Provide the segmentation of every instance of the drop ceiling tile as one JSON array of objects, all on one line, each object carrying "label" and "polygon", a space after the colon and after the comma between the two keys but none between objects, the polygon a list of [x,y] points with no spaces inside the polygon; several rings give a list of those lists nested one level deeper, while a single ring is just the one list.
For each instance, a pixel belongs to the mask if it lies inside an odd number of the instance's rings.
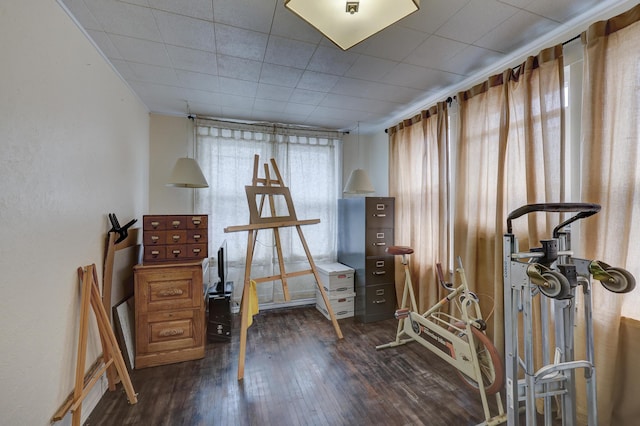
[{"label": "drop ceiling tile", "polygon": [[486,34],[501,23],[518,12],[518,8],[493,0],[474,0],[470,2],[458,12],[442,27],[436,33],[437,35],[454,40],[470,44],[474,42]]},{"label": "drop ceiling tile", "polygon": [[419,92],[414,89],[376,82],[367,81],[342,77],[331,90],[330,93],[380,100],[404,103],[414,99]]},{"label": "drop ceiling tile", "polygon": [[268,43],[265,58],[265,62],[280,65],[290,66],[301,69],[305,69],[316,48],[315,44],[294,40],[284,38],[276,36],[270,36]]},{"label": "drop ceiling tile", "polygon": [[163,44],[156,42],[111,34],[108,36],[120,54],[122,58],[128,61],[138,62],[153,65],[169,67],[171,64],[165,48]]},{"label": "drop ceiling tile", "polygon": [[248,97],[252,97],[256,96],[258,84],[255,82],[224,77],[219,77],[219,91],[222,93],[231,94],[241,96],[246,98]]},{"label": "drop ceiling tile", "polygon": [[410,15],[399,22],[400,25],[429,34],[434,33],[452,17],[457,12],[469,2],[469,0],[449,0],[445,1],[439,0],[421,0],[420,5],[420,11]]},{"label": "drop ceiling tile", "polygon": [[121,59],[122,57],[120,53],[114,45],[107,34],[105,32],[101,31],[88,30],[87,32],[91,38],[103,53],[106,56],[111,59]]},{"label": "drop ceiling tile", "polygon": [[231,108],[244,109],[248,110],[251,108],[246,105],[249,100],[249,105],[251,105],[254,103],[246,97],[235,94],[227,93],[218,93],[215,97],[217,104],[219,104],[221,108]]},{"label": "drop ceiling tile", "polygon": [[214,32],[212,23],[205,21],[162,11],[154,10],[154,15],[158,23],[162,38],[165,43],[173,45],[214,52],[216,47]]},{"label": "drop ceiling tile", "polygon": [[85,30],[104,31],[102,27],[88,8],[83,0],[64,0],[63,2],[68,9],[71,13],[82,26]]},{"label": "drop ceiling tile", "polygon": [[189,102],[189,109],[191,113],[201,116],[211,116],[215,117],[217,116],[221,116],[222,112],[222,108],[218,105],[213,103],[205,102],[197,101],[199,102]]},{"label": "drop ceiling tile", "polygon": [[128,63],[134,75],[134,79],[138,80],[142,80],[150,83],[177,86],[177,79],[176,72],[171,68],[157,66],[131,62]]},{"label": "drop ceiling tile", "polygon": [[335,85],[339,78],[338,76],[328,74],[320,73],[313,71],[305,71],[300,80],[298,84],[297,88],[317,91],[320,92],[328,92]]},{"label": "drop ceiling tile", "polygon": [[437,69],[439,64],[449,59],[454,56],[465,48],[467,44],[434,35],[432,35],[412,52],[411,56],[407,58],[406,62],[413,65]]},{"label": "drop ceiling tile", "polygon": [[265,63],[262,68],[259,82],[262,83],[287,87],[291,88],[295,87],[303,74],[303,70],[295,68]]},{"label": "drop ceiling tile", "polygon": [[526,11],[520,11],[502,23],[483,37],[474,43],[477,46],[505,53],[515,50],[520,46],[528,44],[530,41],[543,36],[559,27],[557,22],[538,16]]},{"label": "drop ceiling tile", "polygon": [[270,112],[280,112],[284,111],[287,102],[283,101],[272,100],[268,99],[256,98],[254,102],[254,111],[256,110]]},{"label": "drop ceiling tile", "polygon": [[253,0],[213,0],[214,22],[234,26],[240,28],[249,29],[265,33],[269,33],[272,24],[272,20],[276,7],[282,7],[279,0],[261,0],[257,1]]},{"label": "drop ceiling tile", "polygon": [[184,70],[216,75],[217,73],[217,63],[216,56],[214,53],[177,46],[167,45],[166,48],[168,55],[174,68]]},{"label": "drop ceiling tile", "polygon": [[182,87],[196,89],[206,91],[215,92],[219,90],[219,80],[217,76],[189,71],[180,70],[176,70],[177,80],[177,86]]},{"label": "drop ceiling tile", "polygon": [[262,65],[261,61],[257,61],[230,56],[222,55],[217,55],[218,73],[221,76],[235,78],[254,82],[258,82],[259,80]]},{"label": "drop ceiling tile", "polygon": [[385,29],[368,39],[363,52],[372,56],[397,61],[403,60],[428,37],[428,34],[423,33],[409,28],[393,25]]},{"label": "drop ceiling tile", "polygon": [[209,21],[213,21],[213,9],[211,0],[191,0],[187,1],[181,0],[146,0],[151,8],[157,9],[182,15]]},{"label": "drop ceiling tile", "polygon": [[344,75],[346,77],[351,77],[363,79],[365,80],[376,81],[380,80],[396,66],[398,62],[366,55],[359,55],[354,63]]},{"label": "drop ceiling tile", "polygon": [[111,63],[120,75],[123,78],[128,81],[134,79],[135,75],[129,66],[129,64],[127,61],[115,59],[110,59]]},{"label": "drop ceiling tile", "polygon": [[441,69],[447,71],[458,74],[469,76],[476,72],[480,72],[491,65],[503,59],[504,55],[498,52],[471,45],[470,45],[458,54],[444,63],[440,65]]},{"label": "drop ceiling tile", "polygon": [[217,44],[216,46],[218,53],[233,56],[260,61],[264,59],[268,38],[267,34],[234,27],[222,24],[215,24],[215,31]]},{"label": "drop ceiling tile", "polygon": [[526,7],[527,10],[555,21],[561,22],[565,21],[571,17],[579,15],[586,12],[598,4],[602,0],[584,0],[580,1],[564,0],[540,0],[529,3]]},{"label": "drop ceiling tile", "polygon": [[276,9],[273,23],[271,27],[271,34],[274,35],[317,44],[323,39],[323,35],[319,31],[302,19],[284,7],[277,7]]},{"label": "drop ceiling tile", "polygon": [[326,95],[326,92],[321,92],[299,88],[295,88],[292,92],[289,101],[293,103],[312,105],[314,106],[319,105]]},{"label": "drop ceiling tile", "polygon": [[151,9],[118,1],[90,0],[84,0],[87,7],[93,16],[99,21],[100,25],[107,33],[116,34],[149,40],[160,40],[160,34],[156,22]]},{"label": "drop ceiling tile", "polygon": [[336,47],[330,46],[318,46],[312,56],[307,68],[309,70],[338,75],[344,75],[356,60],[359,55],[348,51],[344,51]]},{"label": "drop ceiling tile", "polygon": [[274,85],[268,84],[259,83],[257,89],[256,96],[258,99],[273,100],[282,101],[286,101],[290,98],[293,88]]},{"label": "drop ceiling tile", "polygon": [[303,116],[307,116],[315,110],[316,106],[314,105],[296,103],[288,102],[284,110],[287,114],[295,114]]},{"label": "drop ceiling tile", "polygon": [[387,80],[388,84],[394,84],[400,86],[422,90],[433,90],[452,83],[461,80],[463,76],[444,71],[431,69],[403,63],[396,67]]}]

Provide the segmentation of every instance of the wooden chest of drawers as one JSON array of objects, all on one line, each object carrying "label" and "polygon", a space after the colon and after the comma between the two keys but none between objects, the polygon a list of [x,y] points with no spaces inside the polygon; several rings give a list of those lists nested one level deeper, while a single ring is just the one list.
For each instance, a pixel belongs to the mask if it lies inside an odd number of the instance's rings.
[{"label": "wooden chest of drawers", "polygon": [[208,215],[144,215],[143,220],[143,242],[144,246],[143,263],[171,262],[171,263],[204,259],[208,257]]},{"label": "wooden chest of drawers", "polygon": [[134,266],[135,295],[135,336],[136,345],[135,368],[142,368],[196,359],[204,357],[205,347],[205,314],[203,281],[204,261],[173,264],[138,265]]}]

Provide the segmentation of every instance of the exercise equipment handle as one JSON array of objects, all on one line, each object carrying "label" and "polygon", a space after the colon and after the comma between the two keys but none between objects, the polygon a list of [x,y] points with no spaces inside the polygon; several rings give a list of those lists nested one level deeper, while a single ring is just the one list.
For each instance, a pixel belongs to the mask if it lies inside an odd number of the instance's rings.
[{"label": "exercise equipment handle", "polygon": [[557,237],[557,232],[563,227],[576,220],[588,217],[599,212],[601,208],[600,204],[588,203],[539,203],[535,204],[527,204],[511,212],[507,218],[507,233],[512,234],[512,220],[520,217],[526,214],[534,212],[579,212],[575,216],[559,225],[554,230],[554,237]]}]

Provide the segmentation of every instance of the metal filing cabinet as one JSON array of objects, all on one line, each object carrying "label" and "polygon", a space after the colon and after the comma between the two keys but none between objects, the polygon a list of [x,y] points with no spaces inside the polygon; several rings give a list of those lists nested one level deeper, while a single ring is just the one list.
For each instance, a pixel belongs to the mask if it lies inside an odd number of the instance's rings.
[{"label": "metal filing cabinet", "polygon": [[339,213],[338,220],[338,262],[355,269],[355,320],[362,322],[371,322],[393,318],[396,307],[395,284],[394,280],[395,270],[394,257],[387,254],[385,250],[394,243],[394,197],[364,197],[360,198],[348,198],[338,200]]}]

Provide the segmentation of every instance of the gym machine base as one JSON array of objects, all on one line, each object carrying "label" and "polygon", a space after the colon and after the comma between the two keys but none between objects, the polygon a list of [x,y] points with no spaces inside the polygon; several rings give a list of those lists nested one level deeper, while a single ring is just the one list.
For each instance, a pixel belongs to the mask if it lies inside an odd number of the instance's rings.
[{"label": "gym machine base", "polygon": [[[548,203],[544,204],[528,204],[511,212],[507,219],[507,232],[504,236],[503,247],[504,308],[505,314],[505,347],[507,426],[519,426],[520,416],[524,411],[527,426],[537,426],[536,400],[542,399],[545,426],[552,426],[553,399],[559,398],[557,410],[563,426],[572,426],[576,424],[576,370],[584,372],[589,426],[597,426],[597,410],[591,284],[591,278],[599,281],[607,290],[617,293],[627,293],[635,288],[635,278],[623,268],[612,267],[600,261],[574,258],[570,245],[570,231],[567,226],[576,221],[593,215],[600,211],[601,205],[586,203]],[[555,227],[552,239],[540,241],[541,247],[533,248],[528,252],[519,252],[517,239],[512,233],[512,220],[533,212],[576,213]],[[576,293],[579,286],[582,290],[585,327],[585,360],[574,360],[574,329],[577,304]],[[540,297],[540,342],[534,346],[533,306],[535,297]],[[542,348],[542,367],[536,370],[534,364],[534,347]],[[523,341],[523,354],[519,353],[519,340]],[[554,359],[550,360],[550,351],[554,349]],[[553,335],[550,323],[553,318]],[[517,327],[520,320],[522,328]]]}]

